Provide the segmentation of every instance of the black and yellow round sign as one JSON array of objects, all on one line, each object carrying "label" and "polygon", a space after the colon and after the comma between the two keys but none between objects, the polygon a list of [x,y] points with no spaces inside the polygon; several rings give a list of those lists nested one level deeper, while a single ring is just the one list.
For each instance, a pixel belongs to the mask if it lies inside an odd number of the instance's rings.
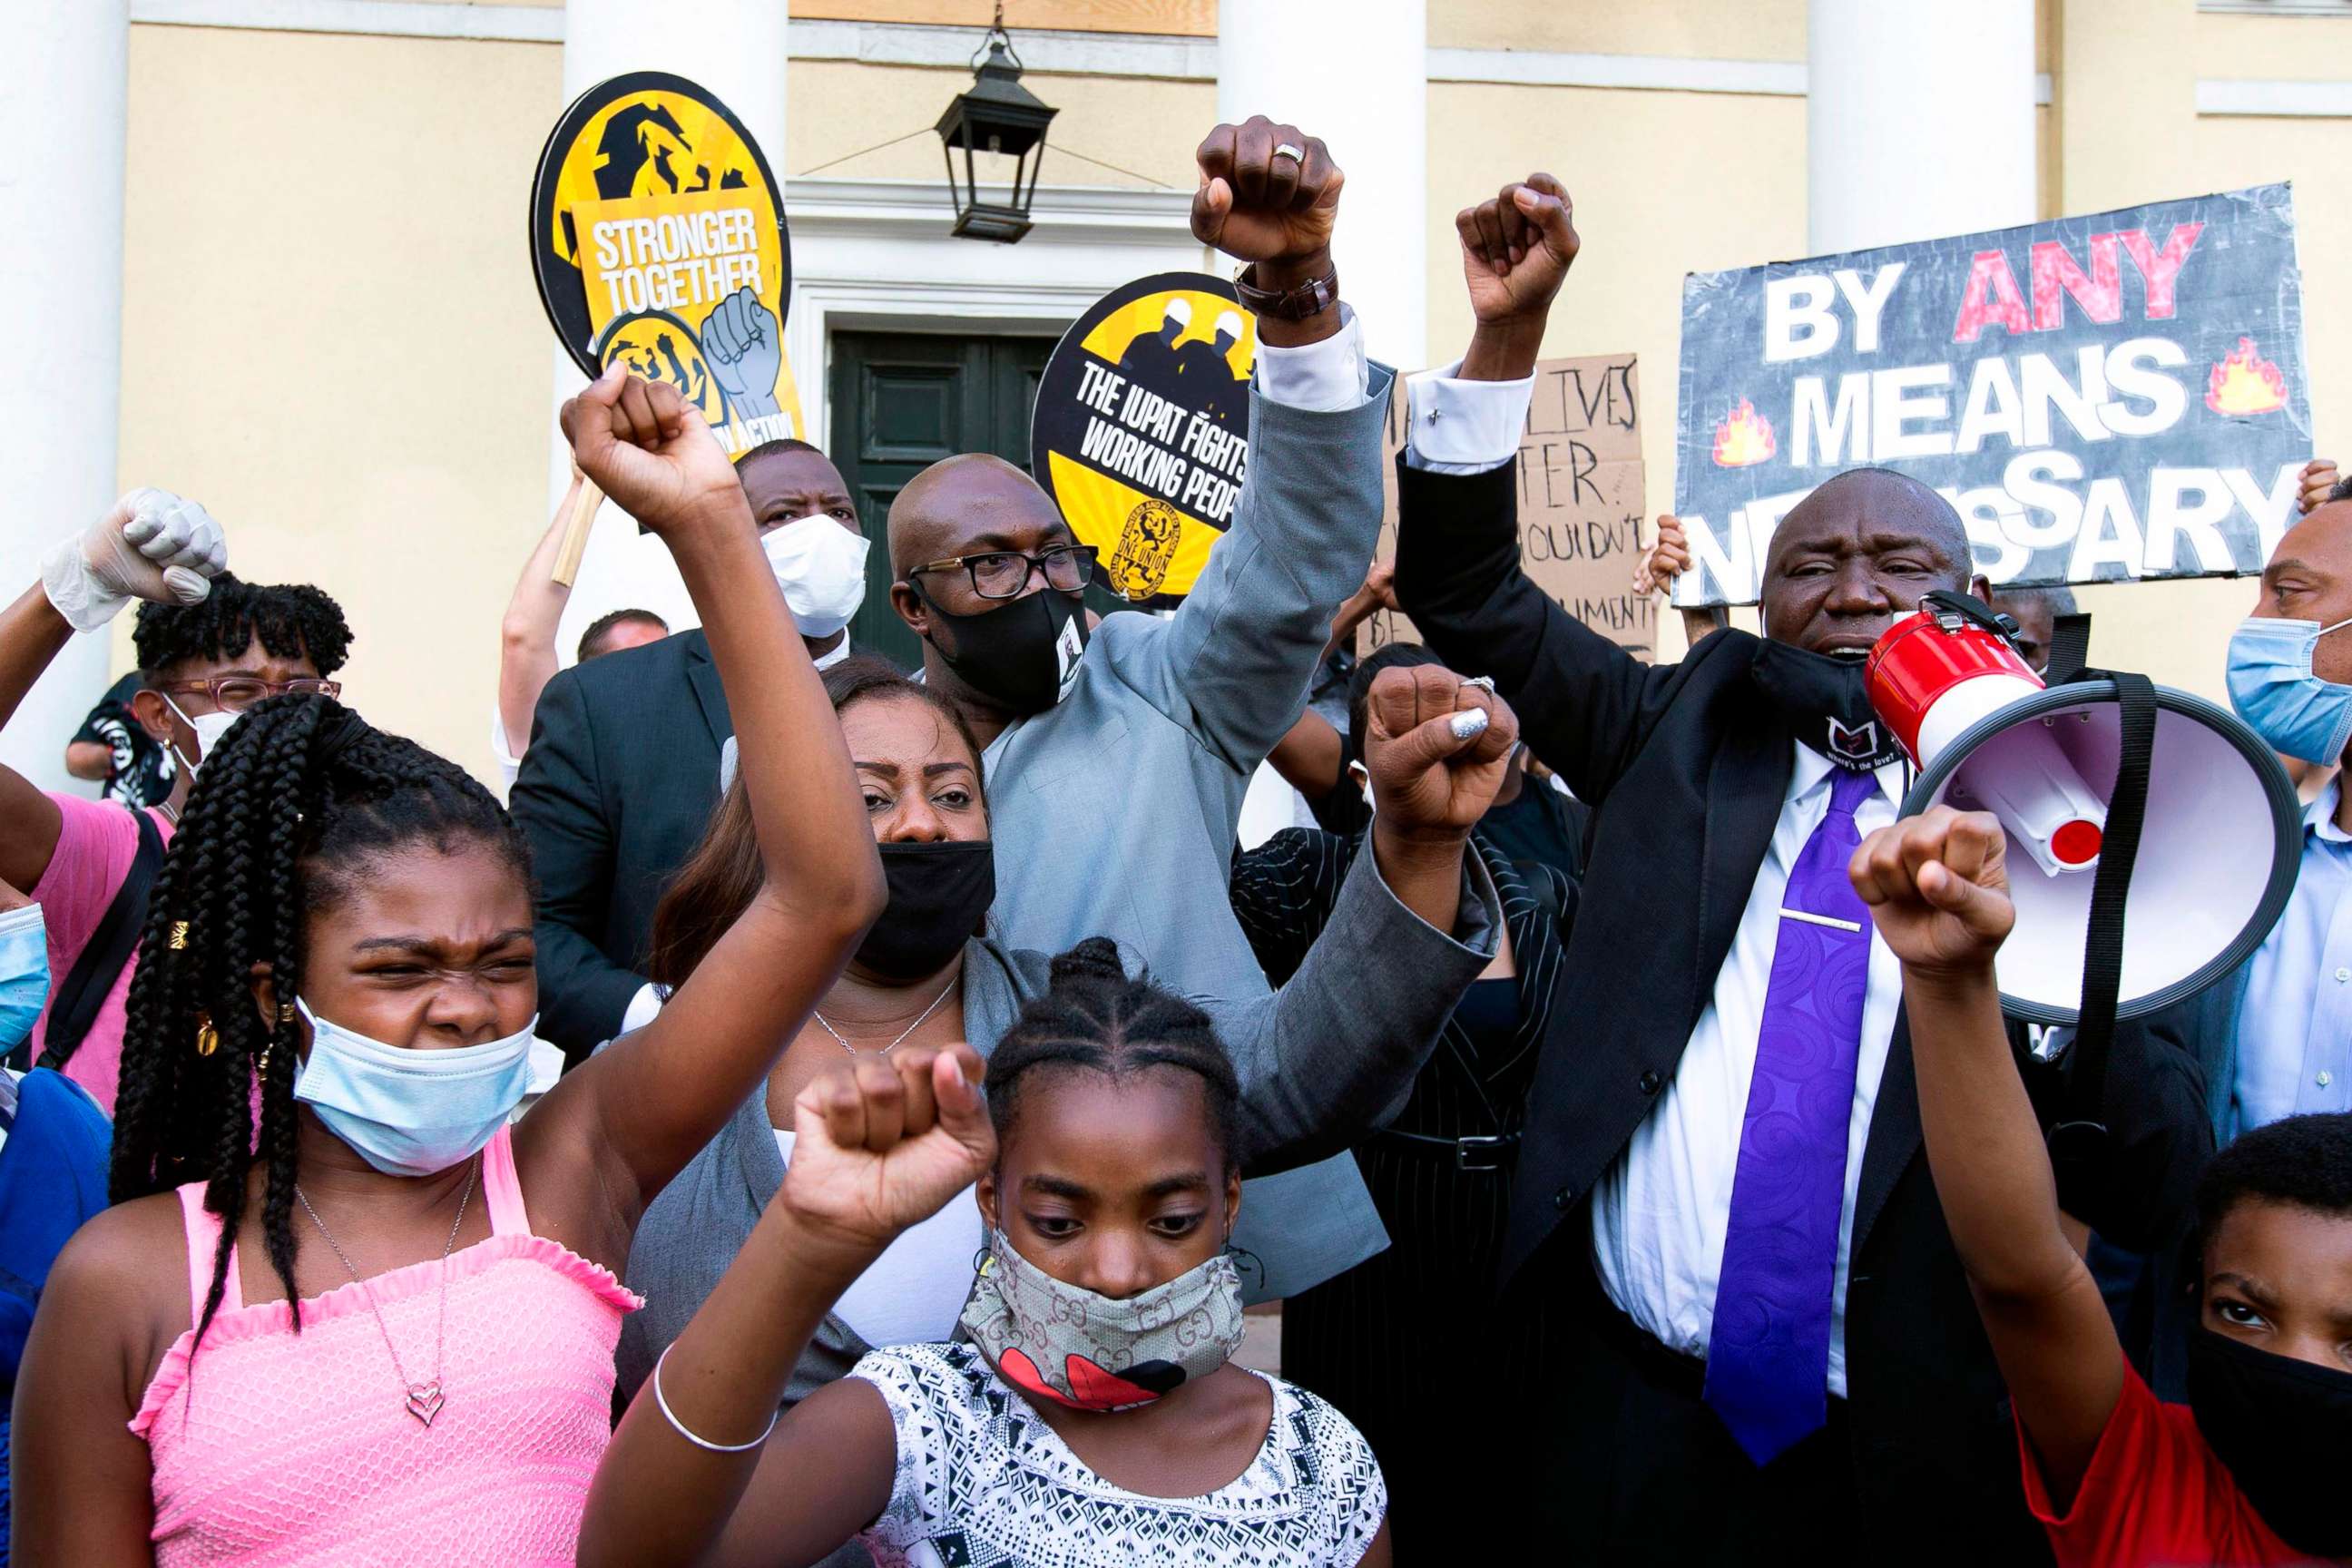
[{"label": "black and yellow round sign", "polygon": [[1256,342],[1255,320],[1242,309],[1229,283],[1207,274],[1168,273],[1135,280],[1099,299],[1063,337],[1040,378],[1033,419],[1033,472],[1053,496],[1079,542],[1098,547],[1098,582],[1139,607],[1165,608],[1181,603],[1230,521],[1246,473],[1249,384]]},{"label": "black and yellow round sign", "polygon": [[542,151],[530,197],[530,242],[534,272],[548,315],[570,356],[591,376],[619,358],[639,375],[667,381],[704,411],[733,455],[770,438],[803,436],[797,393],[782,343],[790,286],[790,257],[781,192],[754,139],[725,104],[690,80],[661,72],[635,72],[596,84],[566,109]]}]

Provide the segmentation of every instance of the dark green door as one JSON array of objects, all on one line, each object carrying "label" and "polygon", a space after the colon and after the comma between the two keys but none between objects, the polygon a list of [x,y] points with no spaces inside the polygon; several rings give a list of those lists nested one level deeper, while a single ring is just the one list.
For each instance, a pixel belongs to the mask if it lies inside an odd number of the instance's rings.
[{"label": "dark green door", "polygon": [[882,654],[910,671],[920,665],[921,646],[890,607],[891,570],[887,534],[887,510],[902,487],[926,466],[947,456],[987,451],[1028,470],[1031,414],[1038,379],[1056,340],[1048,336],[962,337],[940,334],[843,331],[833,336],[831,455],[848,483],[871,544],[866,601],[851,629],[852,643],[862,651]]}]

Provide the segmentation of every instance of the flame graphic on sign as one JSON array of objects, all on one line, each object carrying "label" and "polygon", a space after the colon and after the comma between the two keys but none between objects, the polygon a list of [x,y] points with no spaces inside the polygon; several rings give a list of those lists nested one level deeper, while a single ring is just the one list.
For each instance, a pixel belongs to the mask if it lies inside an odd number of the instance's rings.
[{"label": "flame graphic on sign", "polygon": [[2259,357],[2254,341],[2242,336],[2237,350],[2211,368],[2205,402],[2210,411],[2228,416],[2246,416],[2275,411],[2286,405],[2288,393],[2287,383],[2274,363]]},{"label": "flame graphic on sign", "polygon": [[1777,451],[1777,442],[1772,426],[1768,417],[1757,413],[1748,400],[1743,398],[1736,408],[1716,426],[1713,446],[1713,462],[1727,468],[1750,466],[1770,458]]}]

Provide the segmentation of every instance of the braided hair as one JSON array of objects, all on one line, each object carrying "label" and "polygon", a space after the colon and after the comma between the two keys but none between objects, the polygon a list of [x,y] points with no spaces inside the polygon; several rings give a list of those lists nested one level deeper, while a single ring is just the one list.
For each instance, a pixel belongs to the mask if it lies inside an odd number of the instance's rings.
[{"label": "braided hair", "polygon": [[1009,1142],[1024,1096],[1040,1070],[1087,1070],[1118,1079],[1159,1067],[1196,1074],[1202,1082],[1215,1137],[1231,1170],[1236,1166],[1239,1080],[1206,1012],[1146,977],[1129,978],[1113,941],[1097,935],[1051,960],[1048,992],[1029,1001],[987,1059],[985,1088],[1000,1146]]},{"label": "braided hair", "polygon": [[[196,1326],[199,1341],[222,1302],[231,1250],[247,1205],[247,1175],[257,1158],[268,1163],[262,1223],[268,1253],[300,1330],[291,1228],[297,1147],[291,1004],[302,986],[306,916],[348,898],[373,859],[423,838],[446,852],[465,844],[488,843],[527,880],[529,854],[518,829],[488,792],[458,767],[404,738],[381,732],[330,698],[297,694],[267,699],[247,710],[206,755],[152,891],[139,963],[129,994],[110,1176],[111,1200],[121,1202],[203,1180],[205,1208],[223,1221],[209,1291]],[[280,1005],[277,1020],[265,1021],[251,992],[253,968],[265,963]]]}]

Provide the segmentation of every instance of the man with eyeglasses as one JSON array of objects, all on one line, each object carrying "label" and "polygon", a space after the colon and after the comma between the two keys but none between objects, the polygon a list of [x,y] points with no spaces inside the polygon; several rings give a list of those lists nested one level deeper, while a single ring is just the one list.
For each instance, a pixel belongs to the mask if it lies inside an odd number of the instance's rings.
[{"label": "man with eyeglasses", "polygon": [[136,813],[117,804],[47,792],[0,765],[0,882],[28,889],[41,909],[52,987],[23,1065],[49,1065],[79,1082],[110,1116],[116,1091],[126,1004],[149,888],[198,768],[243,710],[267,697],[293,691],[336,696],[352,635],[338,605],[310,584],[247,584],[228,574],[223,533],[201,506],[157,489],[129,493],[92,527],[60,541],[43,560],[42,578],[0,613],[0,725],[7,722],[35,681],[76,632],[100,633],[131,599],[142,600],[133,632],[141,680],[130,706],[138,723],[163,749],[173,776],[162,804]]},{"label": "man with eyeglasses", "polygon": [[[950,458],[918,475],[895,499],[888,524],[893,608],[924,644],[924,679],[956,703],[982,744],[996,855],[992,930],[1010,945],[1056,952],[1095,934],[1110,936],[1164,984],[1193,994],[1247,995],[1267,984],[1223,893],[1242,803],[1254,772],[1300,712],[1336,609],[1362,583],[1381,516],[1382,426],[1391,373],[1367,362],[1356,320],[1340,303],[1328,247],[1342,179],[1321,142],[1260,117],[1215,128],[1200,148],[1194,235],[1246,264],[1236,289],[1259,322],[1248,415],[1249,475],[1226,532],[1172,617],[1118,613],[1090,630],[1079,595],[1096,565],[1049,498],[1020,469],[984,454]],[[1378,1250],[1385,1237],[1354,1163],[1346,1157],[1250,1185],[1234,1240],[1264,1263],[1244,1280],[1254,1297],[1280,1295],[1332,1276]]]}]

